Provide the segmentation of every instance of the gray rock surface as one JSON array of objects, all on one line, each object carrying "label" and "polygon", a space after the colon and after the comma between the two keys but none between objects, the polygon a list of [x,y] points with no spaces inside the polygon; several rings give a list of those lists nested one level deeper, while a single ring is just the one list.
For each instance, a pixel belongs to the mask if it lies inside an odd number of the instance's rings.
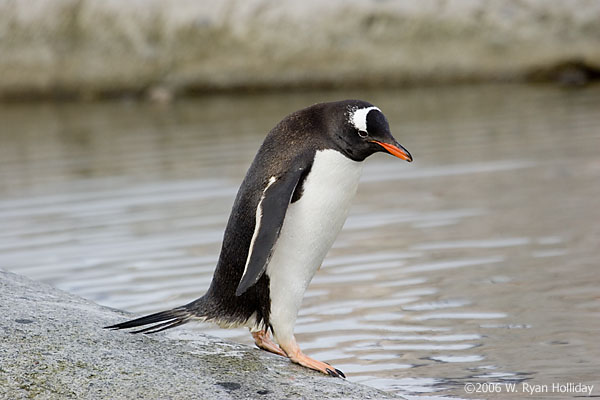
[{"label": "gray rock surface", "polygon": [[394,397],[381,391],[323,375],[289,363],[286,359],[255,349],[206,336],[195,336],[194,340],[171,340],[160,334],[149,336],[104,330],[103,326],[121,321],[127,315],[15,274],[0,271],[0,398],[13,400],[26,398],[45,399],[330,399],[376,399]]},{"label": "gray rock surface", "polygon": [[100,94],[145,93],[158,98],[169,98],[172,93],[221,89],[352,86],[387,86],[405,83],[501,79],[518,79],[532,75],[544,78],[543,71],[562,65],[591,66],[597,74],[600,64],[600,2],[596,0],[509,0],[505,1],[437,0],[332,0],[328,1],[232,0],[215,2],[207,0],[32,0],[22,1],[0,0],[0,98],[15,96],[71,95],[93,97]]}]

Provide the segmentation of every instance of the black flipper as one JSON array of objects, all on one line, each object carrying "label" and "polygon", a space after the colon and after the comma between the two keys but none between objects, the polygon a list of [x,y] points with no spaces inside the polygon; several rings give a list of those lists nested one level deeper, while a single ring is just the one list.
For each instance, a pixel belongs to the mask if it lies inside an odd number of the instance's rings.
[{"label": "black flipper", "polygon": [[302,179],[306,177],[305,170],[310,167],[305,165],[305,158],[300,158],[297,165],[291,168],[283,175],[279,177],[272,177],[267,184],[258,205],[255,230],[252,238],[244,272],[236,291],[236,297],[241,295],[258,281],[265,271],[282,227],[286,212],[296,188]]}]

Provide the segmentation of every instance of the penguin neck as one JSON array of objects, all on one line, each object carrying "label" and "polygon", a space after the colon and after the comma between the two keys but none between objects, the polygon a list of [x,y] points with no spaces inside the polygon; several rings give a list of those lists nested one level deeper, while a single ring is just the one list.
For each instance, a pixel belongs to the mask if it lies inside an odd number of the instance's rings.
[{"label": "penguin neck", "polygon": [[[316,170],[316,175],[326,175],[335,176],[340,179],[339,183],[340,189],[347,189],[343,186],[347,184],[356,185],[361,175],[364,163],[360,160],[356,160],[345,153],[334,149],[324,149],[322,150],[317,150],[314,157],[313,166]],[[335,190],[336,185],[335,185],[330,189]]]}]

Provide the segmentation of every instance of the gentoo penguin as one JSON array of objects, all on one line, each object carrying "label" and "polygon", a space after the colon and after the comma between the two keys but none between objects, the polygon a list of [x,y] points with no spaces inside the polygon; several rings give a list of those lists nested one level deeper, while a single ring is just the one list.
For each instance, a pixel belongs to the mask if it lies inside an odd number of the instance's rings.
[{"label": "gentoo penguin", "polygon": [[[343,373],[326,363],[315,360],[302,353],[292,333],[304,293],[345,221],[351,201],[356,191],[364,160],[373,153],[385,152],[410,162],[413,157],[391,135],[388,123],[380,109],[365,101],[346,100],[314,105],[288,115],[270,131],[254,159],[239,189],[225,231],[220,255],[210,287],[203,296],[185,305],[107,327],[115,330],[150,325],[132,333],[153,333],[177,326],[192,320],[211,321],[222,327],[248,327],[258,348],[289,358],[293,362],[335,377],[346,377]],[[272,332],[277,344],[270,337]]]}]

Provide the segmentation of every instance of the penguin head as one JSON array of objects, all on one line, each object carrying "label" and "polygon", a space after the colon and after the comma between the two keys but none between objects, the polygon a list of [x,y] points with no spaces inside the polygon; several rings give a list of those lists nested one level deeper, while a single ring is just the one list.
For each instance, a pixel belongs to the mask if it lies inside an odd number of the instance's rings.
[{"label": "penguin head", "polygon": [[349,100],[335,103],[336,113],[341,120],[336,121],[335,127],[329,131],[333,136],[334,141],[339,149],[350,158],[360,162],[375,152],[385,152],[407,161],[412,162],[412,156],[403,146],[398,143],[392,135],[386,118],[380,109],[367,102],[358,100]]}]

